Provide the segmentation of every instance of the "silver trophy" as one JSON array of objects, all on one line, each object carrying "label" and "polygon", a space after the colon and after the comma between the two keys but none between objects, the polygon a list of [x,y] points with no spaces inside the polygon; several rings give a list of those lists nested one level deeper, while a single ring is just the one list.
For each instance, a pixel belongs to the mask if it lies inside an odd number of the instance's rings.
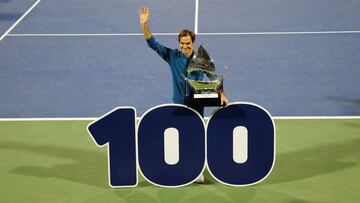
[{"label": "silver trophy", "polygon": [[[186,97],[188,104],[194,104],[204,106],[221,106],[220,94],[223,90],[223,81],[224,71],[220,76],[217,75],[214,63],[207,52],[201,44],[197,51],[192,59],[189,64],[186,71],[188,77],[185,78],[187,85],[191,89],[187,88]],[[189,77],[192,74],[203,74],[203,80],[194,80]],[[225,66],[224,72],[228,68]]]}]

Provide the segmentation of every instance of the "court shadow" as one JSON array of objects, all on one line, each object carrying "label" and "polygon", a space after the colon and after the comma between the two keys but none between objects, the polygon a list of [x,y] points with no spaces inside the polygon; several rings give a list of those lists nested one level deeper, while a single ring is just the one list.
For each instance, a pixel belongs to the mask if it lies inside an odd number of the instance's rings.
[{"label": "court shadow", "polygon": [[346,142],[340,143],[334,143],[308,148],[298,151],[276,155],[276,160],[274,168],[270,176],[261,184],[275,184],[299,180],[313,177],[346,169],[355,166],[360,163],[353,161],[348,161],[354,156],[359,156],[360,138]]},{"label": "court shadow", "polygon": [[331,96],[333,97],[327,97],[327,99],[337,103],[339,106],[338,108],[343,110],[343,114],[346,115],[359,115],[360,113],[360,98],[351,98],[337,97]]},{"label": "court shadow", "polygon": [[190,186],[175,188],[169,188],[155,187],[155,186],[148,188],[138,188],[135,190],[125,189],[117,190],[113,190],[114,194],[118,196],[119,200],[130,203],[143,202],[170,202],[174,203],[179,202],[196,202],[200,203],[213,202],[249,202],[253,198],[256,193],[255,189],[250,187],[246,188],[236,188],[221,186],[226,188],[221,189],[217,186],[204,186],[196,188]]},{"label": "court shadow", "polygon": [[[203,174],[205,178],[203,183],[197,183],[195,182],[187,186],[188,187],[195,187],[203,185],[210,185],[218,183],[210,174],[206,168],[203,173]],[[139,181],[138,186],[140,187],[144,187],[153,186],[153,184],[152,184],[144,179],[145,178],[141,178],[141,174],[139,174]]]},{"label": "court shadow", "polygon": [[141,187],[145,187],[152,186],[152,184],[145,180],[141,181],[139,181],[137,186]]},{"label": "court shadow", "polygon": [[89,185],[101,188],[110,188],[107,184],[108,180],[107,171],[107,157],[104,153],[81,149],[51,145],[36,145],[14,142],[6,142],[0,144],[0,150],[4,150],[9,149],[13,150],[40,154],[40,155],[63,159],[67,159],[70,160],[71,164],[55,164],[49,167],[39,166],[35,166],[28,162],[26,166],[18,167],[11,170],[10,173],[20,175],[39,177],[43,178],[52,177]]},{"label": "court shadow", "polygon": [[21,15],[21,13],[0,13],[0,21],[13,21],[19,19]]},{"label": "court shadow", "polygon": [[342,125],[353,128],[360,128],[360,122],[359,121],[349,120],[348,121],[344,121],[343,120]]},{"label": "court shadow", "polygon": [[[35,166],[28,162],[25,166],[13,168],[9,173],[20,175],[39,177],[45,178],[50,177],[57,178],[102,188],[109,188],[108,184],[107,165],[107,157],[106,153],[68,147],[49,145],[39,145],[16,142],[5,142],[0,144],[0,150],[4,150],[9,149],[19,151],[28,152],[61,159],[68,159],[71,163],[63,164],[56,164],[49,166]],[[274,169],[270,175],[262,184],[275,184],[299,180],[342,170],[356,166],[359,162],[349,161],[354,156],[358,156],[360,152],[357,147],[360,146],[360,139],[355,139],[350,141],[339,143],[334,143],[307,148],[300,151],[296,151],[277,155]],[[207,170],[204,171],[205,179],[205,183],[201,184],[192,184],[188,186],[189,188],[196,187],[200,185],[205,185],[210,186],[219,183],[213,179]],[[151,184],[144,180],[140,180],[138,186],[145,187],[151,186]]]}]

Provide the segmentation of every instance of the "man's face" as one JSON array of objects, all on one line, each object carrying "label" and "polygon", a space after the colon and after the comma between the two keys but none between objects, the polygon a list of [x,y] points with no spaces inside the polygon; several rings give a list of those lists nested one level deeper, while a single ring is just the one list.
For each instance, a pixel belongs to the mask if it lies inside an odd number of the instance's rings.
[{"label": "man's face", "polygon": [[190,57],[193,51],[193,43],[190,36],[185,36],[180,38],[179,46],[182,52],[186,57]]}]

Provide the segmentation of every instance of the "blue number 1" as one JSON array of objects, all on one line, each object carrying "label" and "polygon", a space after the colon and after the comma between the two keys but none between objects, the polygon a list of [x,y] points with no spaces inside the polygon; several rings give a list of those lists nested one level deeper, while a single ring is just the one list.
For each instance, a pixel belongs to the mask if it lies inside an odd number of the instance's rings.
[{"label": "blue number 1", "polygon": [[108,143],[109,179],[109,184],[113,187],[129,187],[136,186],[138,181],[137,175],[136,148],[136,124],[135,126],[136,113],[135,109],[131,107],[125,107],[123,108],[118,108],[110,112],[99,119],[89,124],[88,129],[94,140],[98,146],[104,146]]}]

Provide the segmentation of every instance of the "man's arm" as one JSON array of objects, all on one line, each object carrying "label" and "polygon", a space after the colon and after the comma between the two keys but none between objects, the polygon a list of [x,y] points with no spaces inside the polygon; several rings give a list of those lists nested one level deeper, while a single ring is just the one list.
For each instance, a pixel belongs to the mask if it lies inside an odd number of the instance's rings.
[{"label": "man's arm", "polygon": [[144,37],[146,40],[150,39],[152,36],[152,34],[147,24],[148,20],[150,19],[150,15],[149,8],[144,6],[139,11],[140,19],[140,23],[142,31],[143,31]]},{"label": "man's arm", "polygon": [[157,52],[164,60],[168,62],[170,49],[164,46],[157,42],[150,31],[149,27],[147,24],[148,20],[149,22],[150,15],[149,8],[144,6],[139,11],[140,19],[140,23],[144,36],[145,40],[146,40],[149,47]]}]

